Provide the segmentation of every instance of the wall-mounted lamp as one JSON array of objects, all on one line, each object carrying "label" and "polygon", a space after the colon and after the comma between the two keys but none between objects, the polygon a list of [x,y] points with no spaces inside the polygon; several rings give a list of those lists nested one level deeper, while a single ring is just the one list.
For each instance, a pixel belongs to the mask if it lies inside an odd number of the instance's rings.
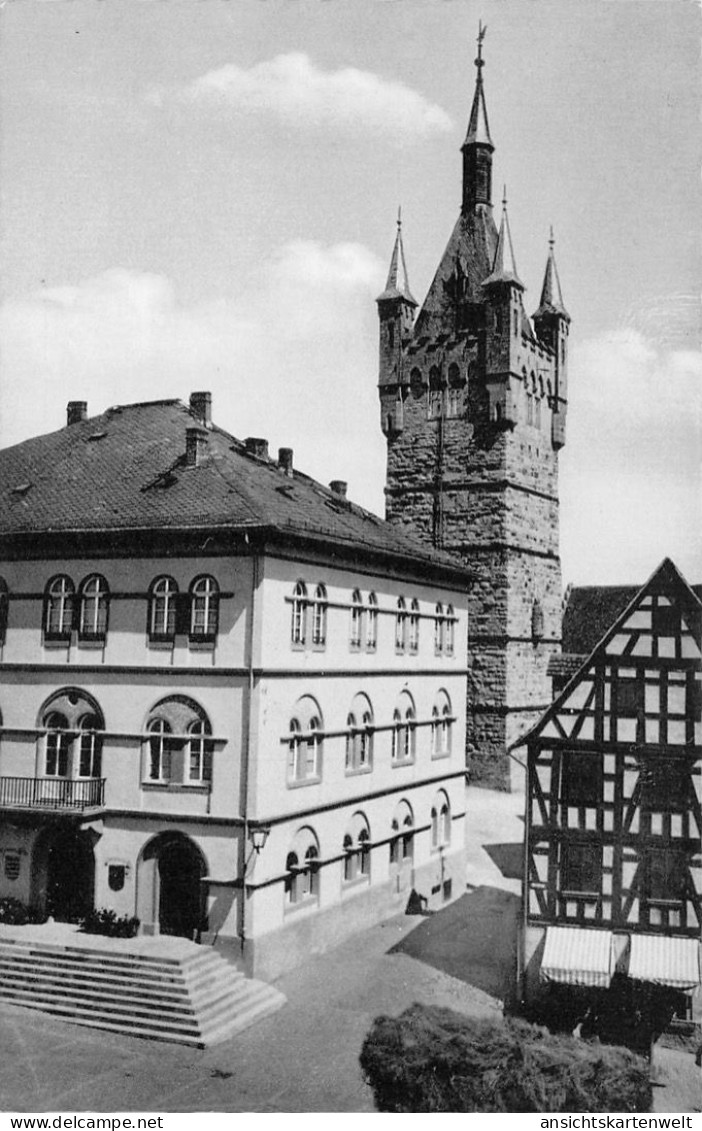
[{"label": "wall-mounted lamp", "polygon": [[271,831],[269,827],[263,826],[256,826],[249,829],[249,834],[254,851],[259,854],[265,846]]}]

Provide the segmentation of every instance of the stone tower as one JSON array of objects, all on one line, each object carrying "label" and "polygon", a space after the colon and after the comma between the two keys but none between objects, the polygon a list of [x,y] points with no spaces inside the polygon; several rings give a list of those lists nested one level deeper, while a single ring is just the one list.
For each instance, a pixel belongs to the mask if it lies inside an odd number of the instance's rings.
[{"label": "stone tower", "polygon": [[379,296],[381,426],[387,440],[386,517],[432,545],[459,557],[473,572],[469,623],[467,757],[473,781],[508,789],[517,781],[506,750],[552,699],[547,670],[550,654],[559,650],[562,594],[559,549],[558,452],[564,443],[567,402],[567,343],[570,318],[563,303],[551,239],[540,304],[531,321],[526,315],[504,200],[498,231],[492,212],[492,143],[484,95],[481,29],[478,38],[477,78],[463,154],[462,206],[460,214],[419,314],[408,284],[400,220],[385,291]]}]

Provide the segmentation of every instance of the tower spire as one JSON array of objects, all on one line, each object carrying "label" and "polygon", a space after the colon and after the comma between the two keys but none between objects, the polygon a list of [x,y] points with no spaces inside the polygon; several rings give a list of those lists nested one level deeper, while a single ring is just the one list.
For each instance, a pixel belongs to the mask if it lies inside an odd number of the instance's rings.
[{"label": "tower spire", "polygon": [[414,306],[418,306],[410,291],[402,238],[402,227],[401,204],[398,208],[397,225],[397,231],[384,292],[378,297],[377,302],[389,299],[402,298]]},{"label": "tower spire", "polygon": [[538,318],[545,314],[557,314],[568,319],[570,319],[564,305],[554,252],[555,241],[553,228],[551,225],[549,239],[549,251],[542,289],[539,307],[534,317]]},{"label": "tower spire", "polygon": [[483,286],[489,286],[499,283],[508,283],[524,290],[524,286],[518,275],[511,235],[507,210],[507,204],[506,185],[503,189],[502,213],[496,249],[491,274],[483,281]]},{"label": "tower spire", "polygon": [[475,89],[466,136],[462,147],[463,159],[463,195],[462,212],[472,212],[477,204],[491,205],[491,177],[493,144],[490,133],[484,93],[482,71],[485,64],[482,55],[483,42],[487,28],[479,23],[477,56],[474,62],[477,70]]}]

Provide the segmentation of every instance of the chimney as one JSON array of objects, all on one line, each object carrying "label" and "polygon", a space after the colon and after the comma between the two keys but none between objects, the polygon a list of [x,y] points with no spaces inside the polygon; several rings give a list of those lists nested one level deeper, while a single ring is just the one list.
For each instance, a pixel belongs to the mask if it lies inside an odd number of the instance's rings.
[{"label": "chimney", "polygon": [[212,394],[208,391],[191,392],[189,403],[190,410],[200,420],[203,425],[207,427],[211,425]]},{"label": "chimney", "polygon": [[332,480],[329,485],[330,489],[334,494],[346,499],[348,485],[346,481],[338,480]]},{"label": "chimney", "polygon": [[185,462],[187,467],[196,467],[201,464],[208,442],[208,433],[202,426],[193,426],[186,429],[186,443]]},{"label": "chimney", "polygon": [[281,447],[278,452],[278,462],[280,467],[288,477],[293,477],[293,449],[285,447]]},{"label": "chimney", "polygon": [[262,459],[268,459],[268,440],[255,437],[247,437],[245,440],[245,451],[249,454]]},{"label": "chimney", "polygon": [[67,405],[67,426],[80,422],[87,419],[87,410],[88,406],[86,401],[69,401]]}]

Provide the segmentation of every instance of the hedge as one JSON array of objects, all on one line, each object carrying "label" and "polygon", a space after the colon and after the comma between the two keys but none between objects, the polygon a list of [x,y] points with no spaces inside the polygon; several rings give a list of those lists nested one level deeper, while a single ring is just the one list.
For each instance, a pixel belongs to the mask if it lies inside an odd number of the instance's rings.
[{"label": "hedge", "polygon": [[649,1112],[652,1095],[647,1061],[624,1049],[557,1035],[518,1019],[494,1020],[474,1019],[444,1008],[414,1004],[397,1018],[382,1016],[376,1019],[364,1042],[359,1060],[366,1082],[371,1086],[377,1111],[400,1113],[439,1112]]}]

